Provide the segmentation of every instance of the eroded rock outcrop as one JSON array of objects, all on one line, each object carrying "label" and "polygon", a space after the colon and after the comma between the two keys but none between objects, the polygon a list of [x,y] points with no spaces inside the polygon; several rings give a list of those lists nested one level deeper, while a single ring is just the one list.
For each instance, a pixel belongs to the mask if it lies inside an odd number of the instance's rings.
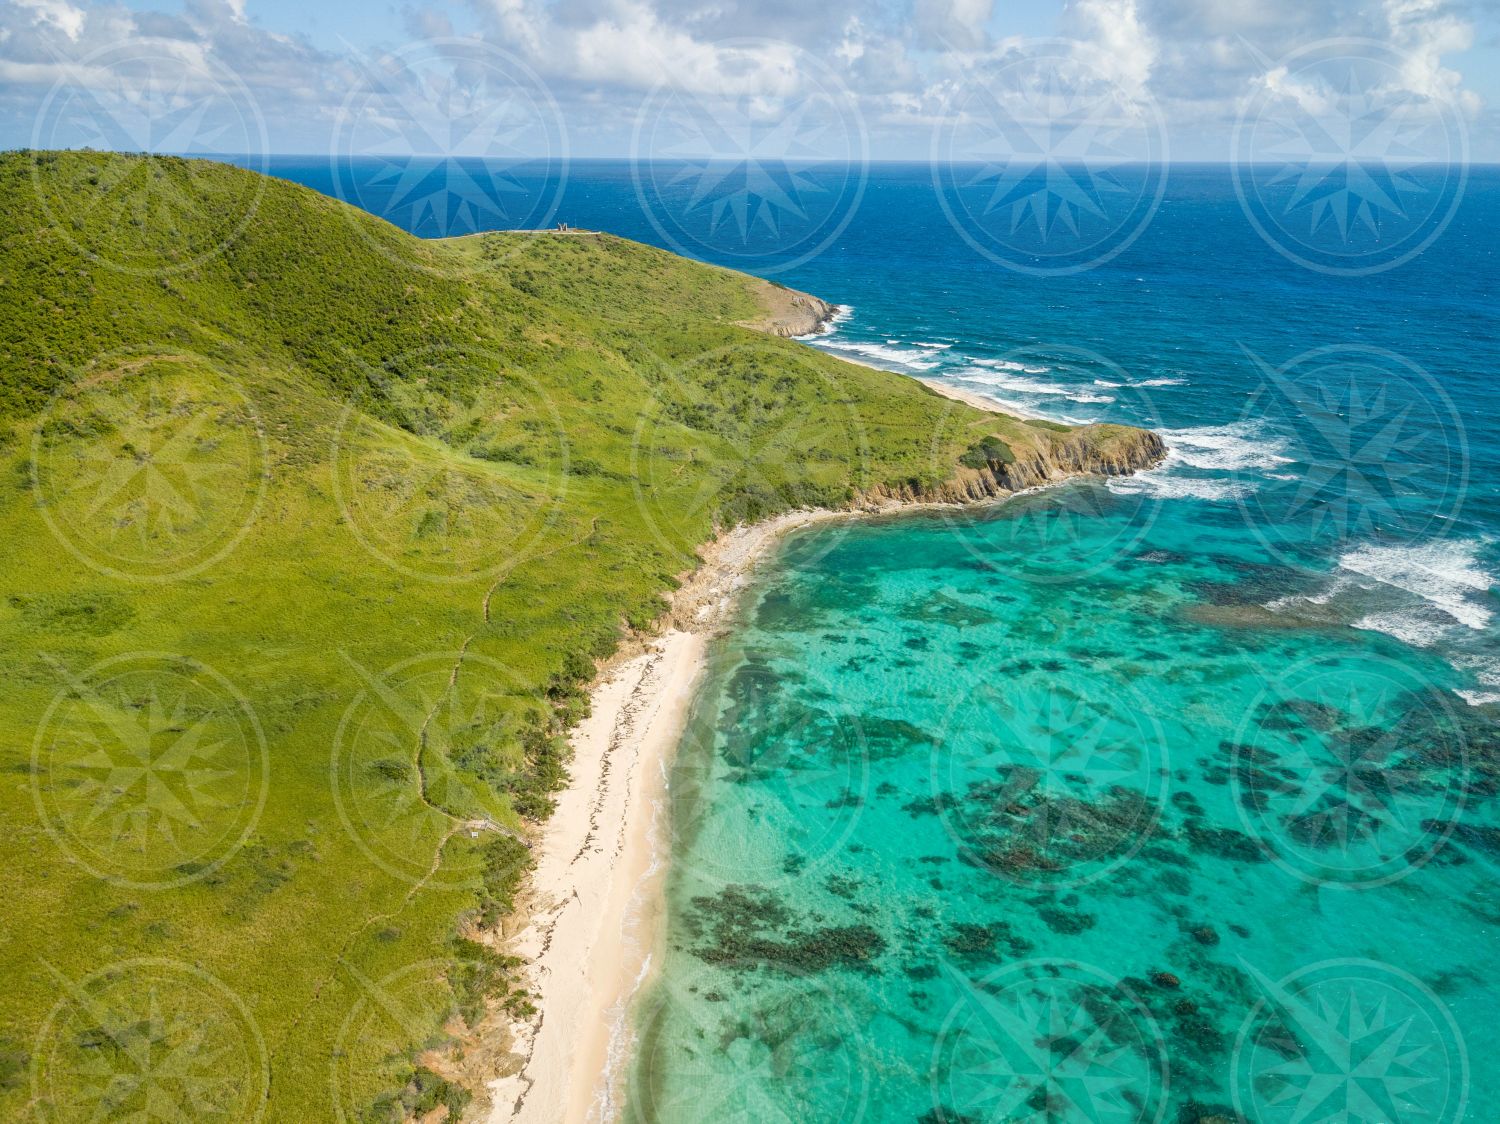
[{"label": "eroded rock outcrop", "polygon": [[973,503],[1080,476],[1119,476],[1154,467],[1166,456],[1166,445],[1155,432],[1122,425],[1090,425],[1059,433],[1047,431],[1035,449],[1012,453],[1012,460],[993,459],[984,467],[957,467],[954,477],[935,487],[913,483],[896,486],[882,485],[865,492],[865,506],[884,506],[896,503]]},{"label": "eroded rock outcrop", "polygon": [[784,287],[773,282],[762,281],[757,296],[765,311],[765,317],[743,325],[768,334],[787,338],[811,335],[818,332],[832,319],[838,307],[813,295]]}]

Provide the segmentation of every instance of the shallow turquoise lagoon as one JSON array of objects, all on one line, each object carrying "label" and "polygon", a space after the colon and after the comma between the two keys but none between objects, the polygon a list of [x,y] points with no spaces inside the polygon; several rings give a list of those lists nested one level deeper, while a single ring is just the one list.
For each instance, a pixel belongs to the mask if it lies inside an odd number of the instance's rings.
[{"label": "shallow turquoise lagoon", "polygon": [[1493,1119],[1500,1092],[1496,927],[1500,922],[1500,833],[1492,808],[1500,751],[1491,717],[1453,692],[1469,682],[1444,659],[1352,623],[1378,611],[1378,587],[1345,589],[1329,563],[1284,564],[1224,505],[1158,499],[1092,482],[1019,498],[981,513],[921,515],[820,527],[792,536],[746,597],[738,627],[717,647],[672,777],[669,949],[639,1004],[628,1118],[670,1124],[705,1121],[1437,1121]]},{"label": "shallow turquoise lagoon", "polygon": [[[1231,168],[1173,164],[1159,210],[1129,249],[1080,273],[1019,273],[973,250],[936,196],[929,164],[801,167],[807,221],[756,226],[748,241],[678,173],[671,228],[643,208],[635,164],[583,161],[509,170],[532,203],[558,198],[561,218],[761,272],[849,307],[812,346],[991,396],[1005,409],[1068,423],[1120,421],[1158,429],[1172,451],[1158,472],[1031,497],[969,519],[913,518],[808,532],[792,541],[747,600],[737,633],[719,646],[675,775],[670,951],[641,1007],[628,1114],[637,1121],[1258,1121],[1380,1123],[1500,1120],[1495,792],[1500,673],[1500,383],[1495,376],[1500,344],[1500,168],[1471,167],[1461,203],[1417,258],[1355,277],[1308,267],[1248,218]],[[391,188],[390,162],[277,159],[273,172],[346,197],[422,234],[459,234]],[[1340,252],[1399,244],[1406,215],[1429,215],[1439,182],[1415,167],[1399,177],[1400,213],[1346,234],[1331,220],[1316,228]],[[804,234],[846,203],[849,182],[865,187],[840,236],[809,257]],[[1304,239],[1328,197],[1318,190],[1287,210],[1285,233]]]}]

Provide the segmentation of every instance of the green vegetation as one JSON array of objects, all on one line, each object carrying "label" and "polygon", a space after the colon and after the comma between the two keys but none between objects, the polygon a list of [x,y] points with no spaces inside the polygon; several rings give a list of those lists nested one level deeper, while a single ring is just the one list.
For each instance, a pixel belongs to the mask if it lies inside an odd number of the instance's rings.
[{"label": "green vegetation", "polygon": [[[565,730],[587,710],[586,684],[627,628],[647,629],[716,527],[806,504],[843,505],[869,489],[940,485],[975,448],[993,463],[1049,445],[1051,432],[953,405],[912,382],[736,327],[761,312],[746,278],[605,235],[490,235],[426,244],[319,194],[220,165],[86,153],[0,156],[0,457],[0,760],[6,918],[0,950],[0,1118],[70,1119],[139,1109],[144,1087],[109,1077],[169,1053],[212,1070],[208,1097],[225,1111],[270,1097],[265,1120],[396,1119],[468,1100],[432,1052],[498,1004],[524,1012],[511,962],[481,942],[481,930],[511,909],[530,858],[523,838],[566,777]],[[197,1045],[188,1030],[204,1024],[223,1040]]]},{"label": "green vegetation", "polygon": [[1014,463],[1014,455],[1009,446],[1001,438],[994,436],[987,436],[974,444],[960,456],[959,463],[968,468],[979,469]]}]

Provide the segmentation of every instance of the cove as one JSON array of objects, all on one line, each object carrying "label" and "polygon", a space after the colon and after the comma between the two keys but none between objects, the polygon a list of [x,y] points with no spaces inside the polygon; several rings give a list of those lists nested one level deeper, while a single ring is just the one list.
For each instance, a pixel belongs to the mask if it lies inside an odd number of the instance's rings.
[{"label": "cove", "polygon": [[631,1121],[967,1121],[1480,1120],[1500,1094],[1492,1013],[1499,993],[1489,934],[1500,919],[1500,839],[1491,808],[1497,749],[1491,723],[1454,692],[1467,680],[1439,657],[1350,623],[1368,608],[1317,597],[1335,563],[1280,564],[1225,506],[1079,482],[983,509],[814,526],[790,536],[745,593],[735,628],[717,641],[670,777],[670,861],[663,954],[637,1002],[626,1116]]}]

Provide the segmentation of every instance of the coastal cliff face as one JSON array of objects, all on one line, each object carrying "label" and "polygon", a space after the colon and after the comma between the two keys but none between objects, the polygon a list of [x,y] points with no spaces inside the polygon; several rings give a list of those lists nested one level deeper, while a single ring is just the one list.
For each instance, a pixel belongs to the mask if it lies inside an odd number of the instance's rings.
[{"label": "coastal cliff face", "polygon": [[[6,555],[0,607],[10,692],[0,714],[0,743],[19,762],[62,710],[100,730],[68,676],[119,699],[153,693],[204,716],[203,734],[228,748],[188,864],[174,834],[110,848],[62,780],[78,767],[77,740],[60,726],[30,784],[0,788],[0,817],[23,826],[19,843],[67,828],[95,859],[80,863],[67,845],[12,848],[5,902],[30,942],[0,942],[4,978],[32,982],[36,947],[67,977],[85,979],[116,946],[149,948],[166,929],[190,935],[184,954],[231,991],[257,995],[259,1034],[281,1044],[262,1115],[317,1120],[332,1114],[326,1070],[294,1062],[340,1050],[339,1111],[352,1119],[377,1106],[484,1096],[467,1063],[425,1048],[455,1009],[476,1029],[530,1005],[509,961],[486,959],[513,909],[539,833],[567,779],[568,734],[586,715],[597,662],[660,619],[667,595],[718,529],[806,509],[983,499],[1085,472],[1119,472],[1153,463],[1154,438],[1115,426],[1073,431],[946,401],[918,382],[777,338],[814,333],[836,310],[819,298],[603,234],[500,233],[427,242],[310,190],[220,163],[82,152],[0,154],[0,472]],[[416,1021],[350,1021],[366,1002],[354,979],[385,980],[456,956],[484,967],[452,995],[424,967]],[[57,997],[42,980],[9,989],[6,1034],[31,1042],[47,1025]],[[117,221],[160,189],[182,203],[167,223]],[[0,1080],[0,1120],[51,1109]],[[56,1065],[61,1095],[91,1061],[69,1046]],[[146,461],[130,453],[144,439],[174,455]],[[171,653],[117,671],[121,652]],[[38,820],[41,796],[67,821]],[[96,747],[132,761],[132,743]],[[400,915],[399,943],[377,919]],[[122,877],[161,887],[143,898]],[[132,817],[161,811],[126,800]]]},{"label": "coastal cliff face", "polygon": [[783,287],[772,282],[761,281],[756,289],[756,295],[765,310],[765,316],[754,321],[746,322],[742,325],[770,335],[788,338],[811,335],[817,332],[832,319],[837,307],[813,295]]},{"label": "coastal cliff face", "polygon": [[1148,430],[1116,425],[1089,425],[1063,433],[1046,432],[1046,439],[1024,454],[1015,453],[1012,460],[993,459],[978,467],[960,466],[953,477],[936,487],[908,484],[894,487],[886,485],[870,489],[861,498],[861,507],[929,502],[962,504],[980,502],[1028,489],[1084,476],[1120,476],[1155,467],[1165,458],[1166,446],[1158,435]]}]

